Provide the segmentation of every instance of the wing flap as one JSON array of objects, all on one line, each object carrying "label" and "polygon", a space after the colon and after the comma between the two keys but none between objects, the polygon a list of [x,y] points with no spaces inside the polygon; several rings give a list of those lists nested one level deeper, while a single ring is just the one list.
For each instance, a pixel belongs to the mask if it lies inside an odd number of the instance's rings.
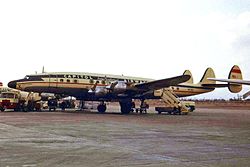
[{"label": "wing flap", "polygon": [[182,76],[178,76],[170,78],[169,78],[158,80],[153,81],[145,83],[143,83],[135,85],[135,87],[139,89],[150,90],[155,90],[165,88],[170,86],[174,86],[187,81],[192,77],[189,75],[180,75]]}]

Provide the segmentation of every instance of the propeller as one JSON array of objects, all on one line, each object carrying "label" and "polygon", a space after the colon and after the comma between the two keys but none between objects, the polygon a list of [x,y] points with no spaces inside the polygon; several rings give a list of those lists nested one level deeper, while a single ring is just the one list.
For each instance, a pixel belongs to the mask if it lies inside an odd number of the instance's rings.
[{"label": "propeller", "polygon": [[107,94],[108,93],[108,89],[107,91],[106,86],[98,86],[99,81],[96,81],[96,82],[93,86],[88,92],[90,94],[97,96],[103,96]]},{"label": "propeller", "polygon": [[93,87],[89,90],[89,93],[93,93],[96,89],[97,85],[99,82],[97,80]]},{"label": "propeller", "polygon": [[111,91],[114,90],[115,87],[118,83],[118,81],[111,83],[111,85],[106,86],[106,89],[111,90]]},{"label": "propeller", "polygon": [[117,81],[113,83],[109,86],[108,87],[109,90],[113,93],[125,93],[125,91],[132,89],[132,84],[134,83],[130,83],[125,81]]}]

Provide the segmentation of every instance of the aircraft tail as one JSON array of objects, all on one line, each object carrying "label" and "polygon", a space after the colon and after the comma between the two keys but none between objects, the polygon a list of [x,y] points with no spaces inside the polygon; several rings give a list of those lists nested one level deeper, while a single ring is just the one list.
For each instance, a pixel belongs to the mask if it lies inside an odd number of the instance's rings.
[{"label": "aircraft tail", "polygon": [[193,83],[193,78],[192,74],[189,70],[185,70],[183,74],[184,75],[190,75],[190,79],[184,83],[194,84]]},{"label": "aircraft tail", "polygon": [[[229,73],[228,79],[237,79],[241,80],[243,79],[241,70],[240,70],[239,66],[235,65],[231,68],[231,69]],[[241,91],[242,89],[242,85],[232,84],[234,83],[228,83],[228,87],[229,91],[233,93],[237,93]]]},{"label": "aircraft tail", "polygon": [[199,84],[204,85],[212,85],[216,84],[216,81],[208,80],[208,78],[215,78],[215,74],[213,69],[211,68],[207,68],[204,74],[199,83]]}]

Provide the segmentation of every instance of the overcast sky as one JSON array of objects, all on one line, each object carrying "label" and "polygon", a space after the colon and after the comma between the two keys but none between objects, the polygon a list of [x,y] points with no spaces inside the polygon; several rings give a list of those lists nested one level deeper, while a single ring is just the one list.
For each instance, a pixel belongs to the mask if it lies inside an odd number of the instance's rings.
[{"label": "overcast sky", "polygon": [[[242,70],[244,79],[250,79],[250,0],[244,0],[153,0],[106,0],[76,1],[70,0],[37,0],[8,1],[0,0],[0,54],[1,58],[0,73],[0,79],[6,85],[10,80],[22,78],[26,75],[41,71],[44,65],[46,71],[51,72],[67,71],[72,72],[88,72],[118,74],[159,79],[170,77],[182,74],[184,70],[190,69],[193,74],[195,82],[199,81],[207,67],[213,67],[217,78],[227,78],[229,71],[234,64],[239,65]],[[237,95],[229,93],[228,89],[222,89],[201,97],[234,97]],[[247,86],[241,94],[246,91]]]}]

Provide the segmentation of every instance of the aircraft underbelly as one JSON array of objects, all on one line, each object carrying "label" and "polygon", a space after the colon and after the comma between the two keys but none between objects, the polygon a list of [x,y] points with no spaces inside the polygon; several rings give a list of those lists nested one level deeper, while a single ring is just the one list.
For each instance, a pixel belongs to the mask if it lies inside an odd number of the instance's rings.
[{"label": "aircraft underbelly", "polygon": [[63,94],[65,95],[77,97],[82,97],[87,96],[88,90],[89,89],[79,88],[67,88],[53,87],[49,86],[51,87],[46,86],[48,87],[40,86],[33,86],[31,87],[27,87],[23,90],[26,91],[31,92],[46,93]]}]

